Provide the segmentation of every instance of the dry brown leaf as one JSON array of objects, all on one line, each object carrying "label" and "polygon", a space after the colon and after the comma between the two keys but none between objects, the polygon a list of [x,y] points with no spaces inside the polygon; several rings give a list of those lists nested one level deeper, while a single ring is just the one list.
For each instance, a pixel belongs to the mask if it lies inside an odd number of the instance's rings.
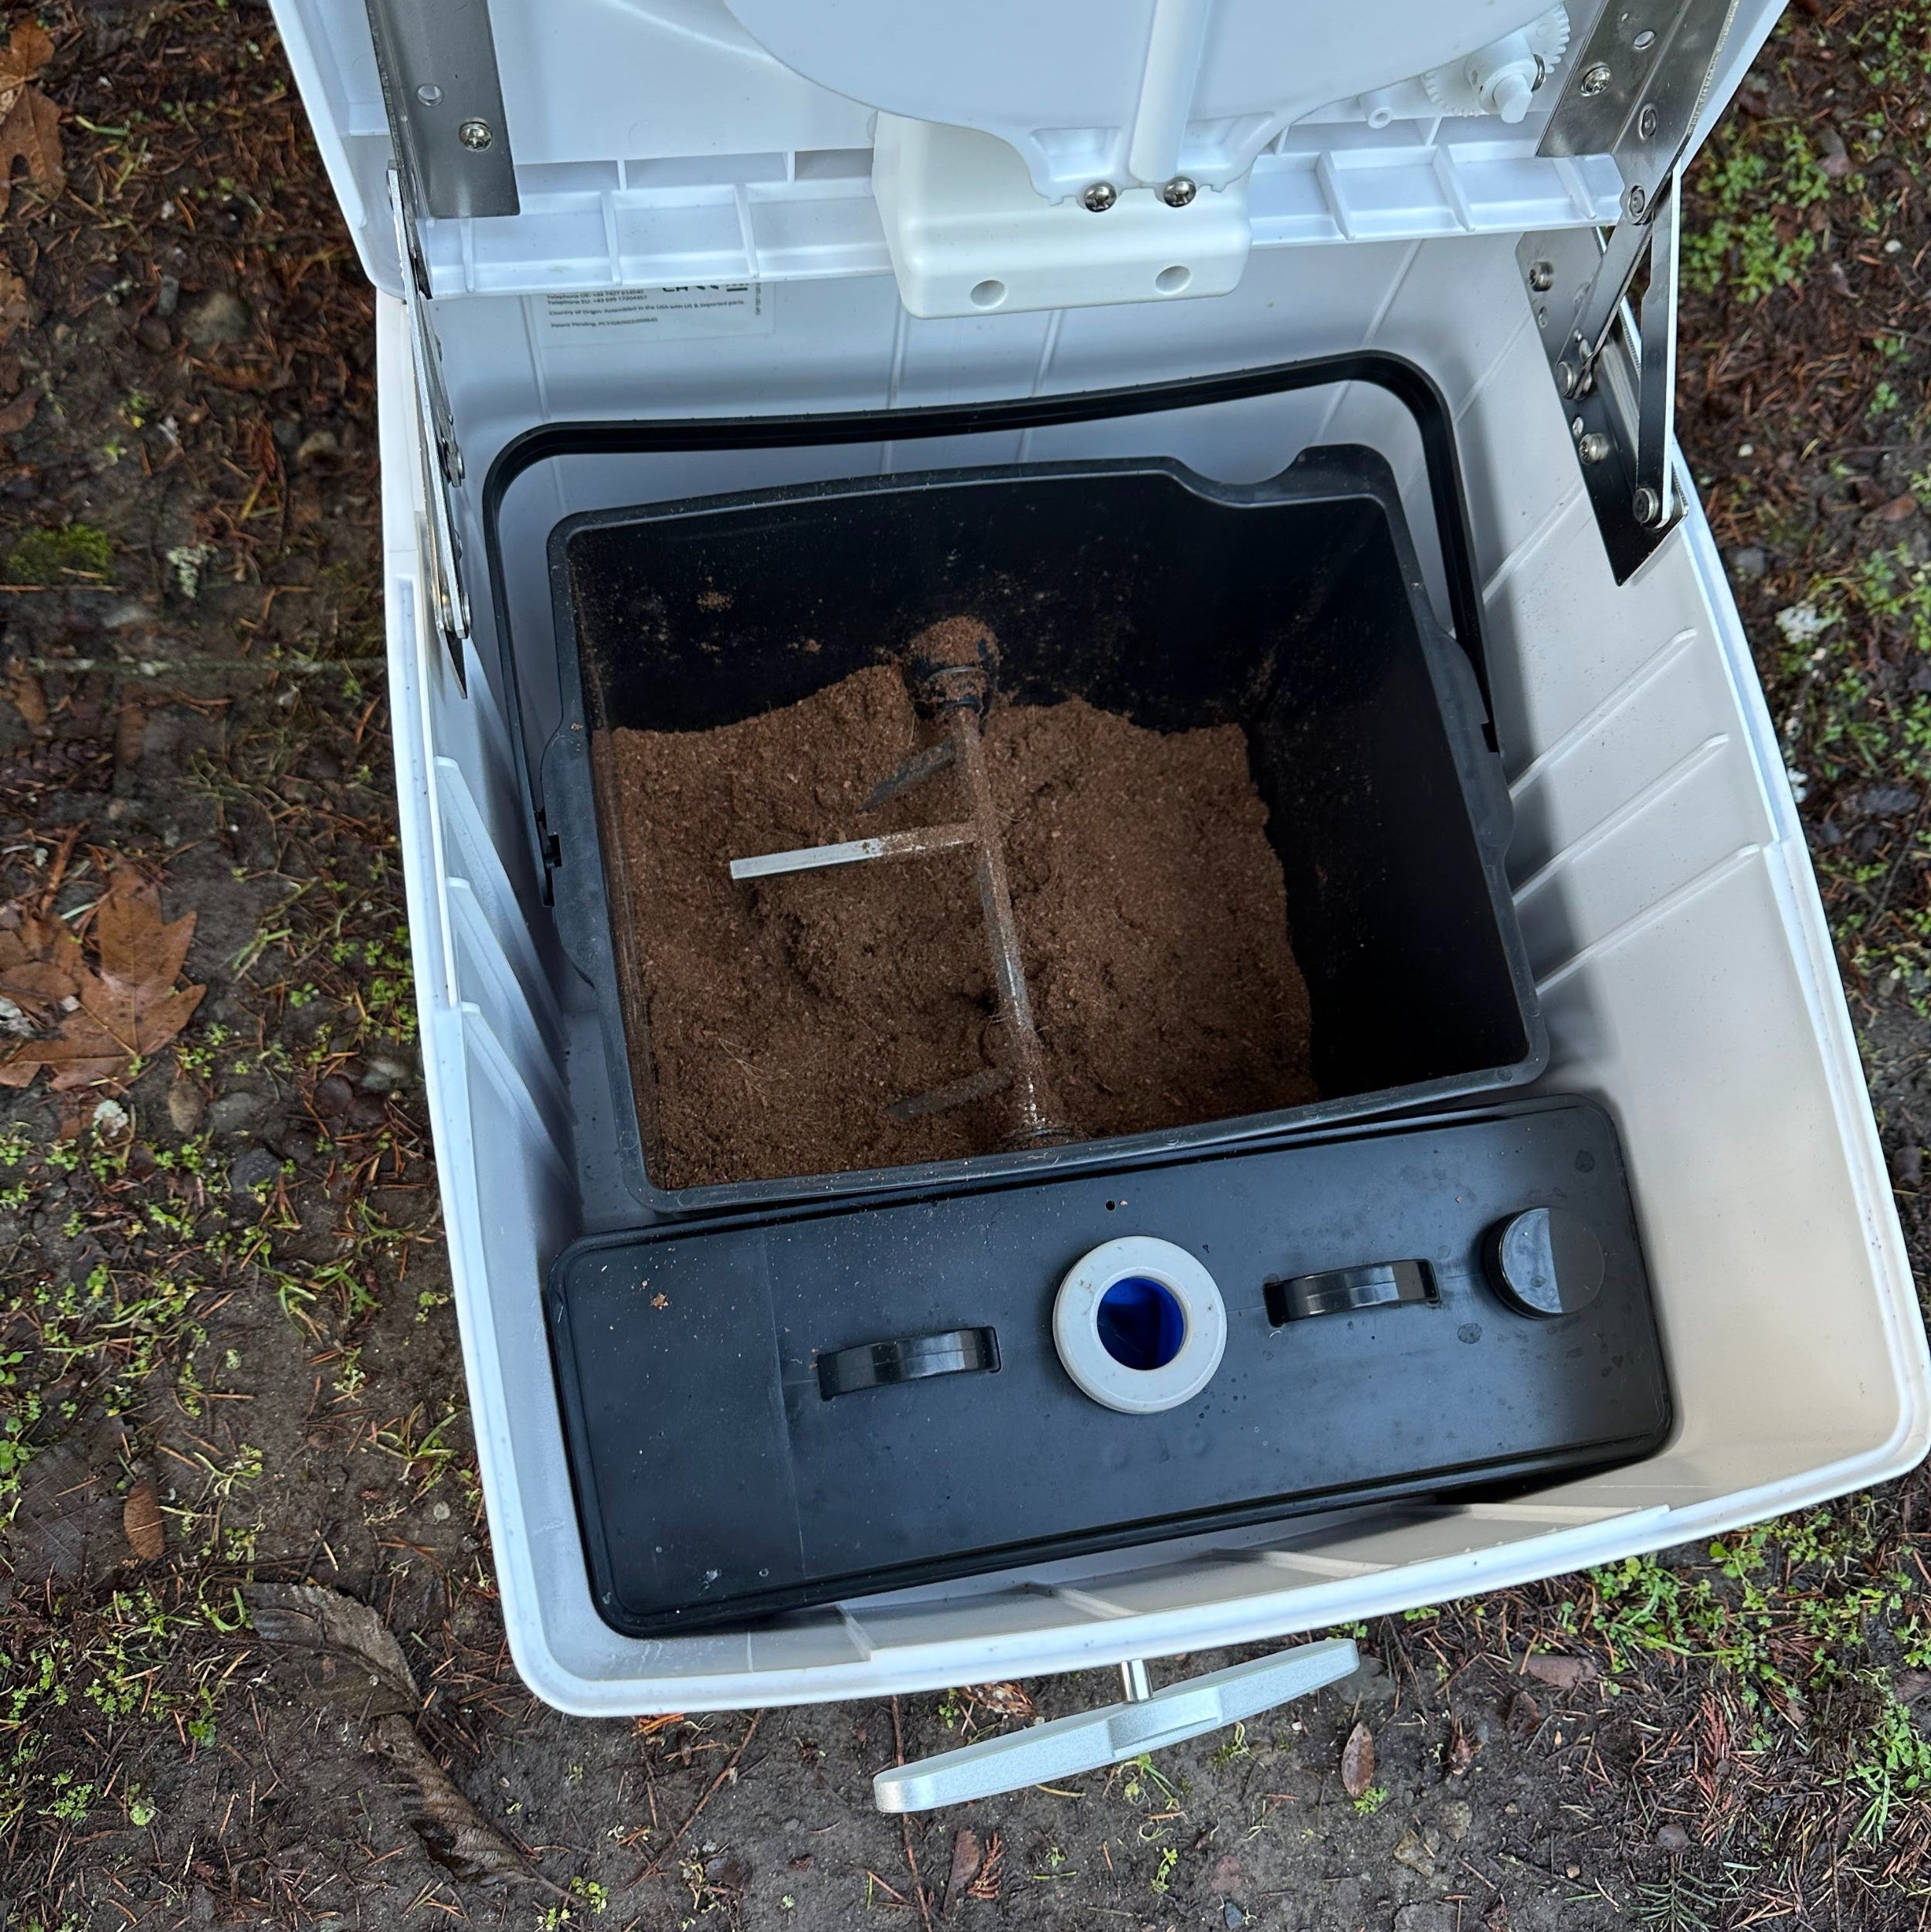
[{"label": "dry brown leaf", "polygon": [[35,416],[41,393],[38,389],[27,389],[0,408],[0,436],[12,435],[29,426]]},{"label": "dry brown leaf", "polygon": [[395,1636],[372,1608],[320,1585],[256,1584],[243,1593],[256,1635],[299,1658],[310,1689],[338,1703],[348,1703],[368,1721],[368,1744],[406,1774],[416,1789],[412,1820],[429,1852],[461,1882],[484,1884],[519,1882],[537,1885],[561,1900],[568,1898],[478,1814],[418,1737],[411,1718],[421,1702],[412,1670]]},{"label": "dry brown leaf", "polygon": [[954,1913],[979,1874],[983,1856],[982,1843],[976,1832],[962,1827],[955,1832],[949,1873],[945,1886],[942,1912],[948,1917]]},{"label": "dry brown leaf", "polygon": [[42,680],[17,659],[9,662],[5,679],[8,693],[28,729],[37,735],[46,730],[50,715]]},{"label": "dry brown leaf", "polygon": [[1534,1737],[1542,1723],[1541,1710],[1534,1698],[1526,1691],[1519,1691],[1510,1698],[1504,1712],[1504,1725],[1510,1737],[1524,1744]]},{"label": "dry brown leaf", "polygon": [[123,1526],[127,1539],[136,1557],[146,1562],[158,1560],[165,1554],[166,1540],[156,1483],[151,1478],[144,1477],[135,1482],[124,1500]]},{"label": "dry brown leaf", "polygon": [[14,27],[6,47],[0,51],[0,214],[5,212],[10,200],[15,162],[24,161],[29,178],[55,196],[66,186],[59,129],[59,109],[31,83],[33,76],[53,57],[55,46],[46,32],[29,20]]},{"label": "dry brown leaf", "polygon": [[11,200],[12,175],[16,161],[24,162],[29,180],[45,190],[49,199],[59,196],[66,184],[59,128],[59,110],[36,87],[24,87],[10,111],[0,121],[0,213],[5,213]]},{"label": "dry brown leaf", "polygon": [[56,49],[51,36],[34,21],[24,20],[13,28],[5,47],[0,49],[0,116],[9,110],[29,81],[52,59]]},{"label": "dry brown leaf", "polygon": [[244,1594],[254,1629],[264,1640],[304,1655],[304,1677],[311,1689],[371,1719],[400,1712],[413,1715],[422,1703],[412,1674],[397,1639],[375,1611],[356,1600],[320,1585],[261,1584],[251,1587]]},{"label": "dry brown leaf", "polygon": [[1037,1713],[1036,1702],[1019,1682],[1010,1681],[996,1682],[972,1687],[970,1694],[975,1700],[1000,1715],[1030,1719]]},{"label": "dry brown leaf", "polygon": [[1566,1655],[1532,1654],[1525,1658],[1522,1667],[1523,1673],[1559,1690],[1570,1690],[1583,1683],[1593,1681],[1597,1674],[1594,1664],[1590,1659]]},{"label": "dry brown leaf", "polygon": [[1342,1752],[1340,1775],[1344,1791],[1351,1799],[1361,1799],[1373,1785],[1376,1754],[1372,1735],[1366,1723],[1357,1723],[1349,1733]]},{"label": "dry brown leaf", "polygon": [[1480,1739],[1465,1726],[1459,1716],[1453,1719],[1444,1754],[1444,1765],[1450,1777],[1464,1776],[1472,1764],[1480,1748]]},{"label": "dry brown leaf", "polygon": [[29,315],[26,287],[22,278],[11,270],[0,265],[0,345],[4,345],[17,330],[28,321]]},{"label": "dry brown leaf", "polygon": [[370,1744],[411,1779],[419,1801],[412,1820],[427,1849],[459,1882],[482,1885],[522,1883],[536,1885],[561,1900],[569,1901],[572,1896],[541,1876],[524,1856],[482,1817],[423,1744],[412,1725],[399,1714],[378,1719],[370,1730]]},{"label": "dry brown leaf", "polygon": [[0,925],[0,991],[36,1019],[46,1019],[63,1001],[78,1000],[80,975],[86,970],[82,949],[63,922],[25,912],[12,925]]},{"label": "dry brown leaf", "polygon": [[[163,920],[158,890],[127,868],[116,869],[95,910],[90,935],[98,963],[91,971],[83,964],[73,971],[73,995],[79,1002],[50,1038],[20,1041],[0,1064],[0,1085],[24,1088],[43,1067],[49,1071],[54,1092],[124,1080],[136,1060],[150,1056],[177,1034],[199,1004],[205,987],[176,986],[197,916],[191,912],[170,923]],[[50,950],[46,957],[70,966],[72,956]],[[39,922],[42,932],[58,922]],[[29,922],[23,920],[19,931],[26,935]],[[12,991],[0,975],[0,990]]]}]

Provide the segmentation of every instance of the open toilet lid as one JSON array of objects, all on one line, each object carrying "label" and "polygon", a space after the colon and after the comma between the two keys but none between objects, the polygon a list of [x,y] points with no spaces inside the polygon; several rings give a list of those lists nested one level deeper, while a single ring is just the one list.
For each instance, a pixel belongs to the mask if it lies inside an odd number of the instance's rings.
[{"label": "open toilet lid", "polygon": [[1257,153],[1287,125],[1322,107],[1434,74],[1437,105],[1522,120],[1530,96],[1567,43],[1568,19],[1542,0],[1359,0],[1344,8],[1320,0],[982,0],[966,8],[942,0],[722,0],[740,24],[786,66],[825,87],[898,116],[994,134],[1020,153],[1038,192],[1055,200],[1099,178],[1121,186],[1159,185],[1179,174],[1215,188],[1245,172]]}]

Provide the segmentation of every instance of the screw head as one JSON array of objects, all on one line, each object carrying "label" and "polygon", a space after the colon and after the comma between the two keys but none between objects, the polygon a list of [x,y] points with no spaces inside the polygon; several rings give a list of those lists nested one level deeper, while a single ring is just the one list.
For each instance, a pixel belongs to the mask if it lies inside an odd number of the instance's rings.
[{"label": "screw head", "polygon": [[1579,94],[1586,98],[1593,98],[1605,91],[1610,85],[1613,78],[1610,69],[1605,63],[1597,62],[1586,68],[1580,76],[1577,84]]},{"label": "screw head", "polygon": [[1627,213],[1632,219],[1641,219],[1649,205],[1647,192],[1640,184],[1631,184],[1624,199]]},{"label": "screw head", "polygon": [[1556,277],[1553,265],[1548,261],[1539,260],[1532,263],[1529,273],[1529,284],[1531,289],[1536,293],[1547,293],[1553,286]]},{"label": "screw head", "polygon": [[1577,443],[1578,453],[1583,462],[1588,464],[1600,463],[1610,455],[1613,446],[1610,437],[1601,432],[1591,432],[1582,436]]},{"label": "screw head", "polygon": [[1654,104],[1646,104],[1639,113],[1637,126],[1640,138],[1647,141],[1653,138],[1659,124],[1659,112]]},{"label": "screw head", "polygon": [[1089,212],[1101,213],[1111,209],[1118,200],[1118,191],[1110,182],[1101,181],[1089,185],[1081,194],[1081,205]]},{"label": "screw head", "polygon": [[1631,507],[1633,514],[1638,524],[1646,528],[1653,526],[1660,518],[1662,507],[1658,494],[1649,485],[1639,486],[1633,494]]},{"label": "screw head", "polygon": [[1197,192],[1196,184],[1190,178],[1183,175],[1177,175],[1163,185],[1159,191],[1160,199],[1169,207],[1178,209],[1188,205],[1195,199]]},{"label": "screw head", "polygon": [[473,151],[480,151],[490,146],[494,138],[493,131],[487,122],[479,118],[470,118],[461,123],[458,130],[458,139],[465,148]]}]

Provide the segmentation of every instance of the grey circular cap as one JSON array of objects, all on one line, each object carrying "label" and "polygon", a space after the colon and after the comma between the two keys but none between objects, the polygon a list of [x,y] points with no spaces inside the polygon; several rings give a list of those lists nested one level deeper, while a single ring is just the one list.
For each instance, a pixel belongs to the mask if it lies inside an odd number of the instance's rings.
[{"label": "grey circular cap", "polygon": [[[1062,1281],[1054,1302],[1053,1326],[1056,1350],[1071,1380],[1092,1401],[1124,1414],[1146,1415],[1175,1407],[1197,1397],[1213,1377],[1224,1352],[1227,1326],[1223,1301],[1212,1275],[1196,1257],[1174,1244],[1150,1237],[1125,1237],[1107,1241],[1081,1257]],[[1178,1305],[1183,1325],[1182,1340],[1174,1356],[1159,1367],[1143,1370],[1127,1366],[1111,1355],[1099,1332],[1100,1304],[1109,1288],[1135,1278],[1150,1281],[1167,1291]]]},{"label": "grey circular cap", "polygon": [[1597,1299],[1605,1278],[1606,1259],[1602,1244],[1586,1221],[1564,1209],[1539,1207],[1520,1212],[1492,1227],[1485,1244],[1487,1272],[1493,1286],[1520,1314],[1550,1319],[1579,1312]]}]

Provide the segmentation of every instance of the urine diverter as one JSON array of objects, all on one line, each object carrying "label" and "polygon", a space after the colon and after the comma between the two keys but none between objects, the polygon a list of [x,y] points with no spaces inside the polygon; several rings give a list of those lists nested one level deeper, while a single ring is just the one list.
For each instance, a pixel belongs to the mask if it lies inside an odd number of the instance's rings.
[{"label": "urine diverter", "polygon": [[1227,1343],[1227,1316],[1220,1291],[1206,1267],[1184,1248],[1157,1238],[1136,1236],[1113,1239],[1087,1252],[1065,1275],[1054,1301],[1054,1337],[1060,1360],[1076,1385],[1094,1401],[1125,1414],[1146,1415],[1176,1407],[1201,1394],[1220,1365]]}]

